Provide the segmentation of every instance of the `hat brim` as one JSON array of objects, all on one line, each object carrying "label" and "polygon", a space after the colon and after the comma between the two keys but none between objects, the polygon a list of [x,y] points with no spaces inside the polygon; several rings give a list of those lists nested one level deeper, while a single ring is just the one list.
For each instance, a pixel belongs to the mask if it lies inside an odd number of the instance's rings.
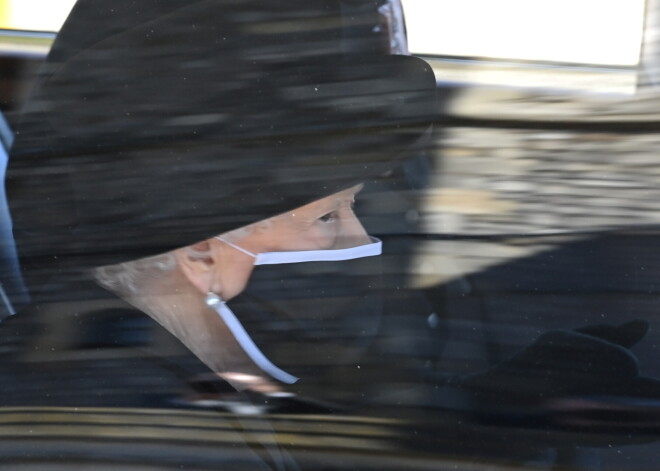
[{"label": "hat brim", "polygon": [[8,185],[15,228],[22,257],[75,257],[77,267],[86,268],[152,255],[193,243],[297,207],[382,174],[404,157],[421,150],[435,114],[435,78],[429,65],[417,58],[405,56],[345,54],[335,50],[313,58],[295,35],[269,34],[228,22],[199,22],[203,18],[224,12],[217,2],[199,2],[112,36],[70,57],[44,80],[28,108],[8,172]]}]

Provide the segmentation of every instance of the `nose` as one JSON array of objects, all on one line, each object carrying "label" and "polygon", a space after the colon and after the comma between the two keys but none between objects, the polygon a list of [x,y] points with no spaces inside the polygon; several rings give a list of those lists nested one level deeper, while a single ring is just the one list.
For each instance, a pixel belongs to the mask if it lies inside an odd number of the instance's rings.
[{"label": "nose", "polygon": [[341,229],[336,241],[335,248],[338,249],[349,248],[367,244],[371,241],[365,229],[357,216],[352,209],[347,208],[346,213],[341,220]]}]

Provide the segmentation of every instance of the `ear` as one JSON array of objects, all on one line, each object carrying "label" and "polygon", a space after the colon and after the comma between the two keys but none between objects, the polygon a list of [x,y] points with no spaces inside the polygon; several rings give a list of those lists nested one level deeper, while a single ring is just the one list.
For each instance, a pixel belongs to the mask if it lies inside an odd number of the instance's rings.
[{"label": "ear", "polygon": [[194,287],[204,295],[210,290],[217,293],[221,291],[218,280],[215,279],[217,264],[212,252],[212,247],[208,240],[193,245],[175,250],[175,256],[183,274]]}]

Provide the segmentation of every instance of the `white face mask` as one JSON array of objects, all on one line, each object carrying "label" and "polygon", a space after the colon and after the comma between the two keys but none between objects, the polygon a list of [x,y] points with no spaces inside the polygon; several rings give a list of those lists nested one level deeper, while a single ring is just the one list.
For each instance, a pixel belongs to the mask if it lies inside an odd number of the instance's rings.
[{"label": "white face mask", "polygon": [[[343,249],[276,252],[269,252],[254,254],[218,236],[217,239],[255,259],[254,265],[270,265],[313,262],[343,261],[380,255],[382,251],[382,242],[374,237],[370,237],[371,241],[369,244]],[[233,312],[220,297],[210,292],[207,298],[207,304],[217,312],[232,333],[239,344],[252,361],[265,372],[277,380],[287,384],[292,384],[298,381],[298,377],[294,376],[279,368],[269,360],[257,346]]]},{"label": "white face mask", "polygon": [[265,252],[256,255],[224,239],[220,235],[215,238],[243,253],[255,258],[254,266],[262,265],[330,261],[342,261],[380,255],[382,252],[382,241],[374,237],[370,237],[370,243],[354,247],[342,249],[311,250],[303,251]]}]

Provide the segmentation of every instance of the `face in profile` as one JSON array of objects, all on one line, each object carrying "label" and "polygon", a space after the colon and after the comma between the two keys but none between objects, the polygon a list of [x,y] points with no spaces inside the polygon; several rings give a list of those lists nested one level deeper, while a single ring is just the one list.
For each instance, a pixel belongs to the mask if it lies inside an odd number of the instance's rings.
[{"label": "face in profile", "polygon": [[205,253],[207,257],[190,257],[190,250],[180,249],[177,253],[181,269],[191,283],[204,295],[210,291],[220,294],[224,300],[228,300],[239,294],[247,284],[254,265],[255,256],[261,253],[343,249],[368,244],[371,240],[353,210],[354,200],[364,185],[359,184],[283,214],[268,219],[192,246],[194,253]]},{"label": "face in profile", "polygon": [[[171,268],[163,271],[160,257],[128,263],[101,272],[107,274],[114,272],[113,280],[99,281],[154,318],[177,337],[216,373],[237,372],[259,376],[264,374],[279,379],[278,373],[285,375],[264,356],[260,349],[278,345],[275,341],[256,344],[232,326],[252,317],[238,296],[246,290],[252,300],[262,298],[267,304],[305,284],[300,293],[308,296],[317,288],[322,291],[318,301],[311,298],[313,309],[303,308],[304,313],[315,313],[317,323],[329,319],[363,319],[376,322],[379,317],[367,314],[369,306],[359,306],[360,316],[353,316],[346,289],[358,290],[358,284],[353,276],[348,284],[326,270],[314,273],[315,264],[299,264],[305,274],[301,277],[288,268],[296,269],[298,264],[285,262],[281,269],[276,266],[259,267],[261,278],[276,269],[277,292],[254,296],[260,284],[254,282],[256,257],[261,254],[279,254],[287,258],[289,252],[312,257],[319,251],[341,251],[355,247],[368,246],[370,254],[361,253],[359,257],[375,255],[373,242],[353,211],[353,204],[363,185],[356,185],[280,215],[164,255],[176,261]],[[229,305],[240,308],[235,312],[210,309],[209,294],[216,295]],[[288,301],[276,311],[288,311],[287,319],[298,318],[297,312]],[[117,283],[132,279],[133,287],[116,289]],[[349,328],[350,332],[368,332],[364,325]],[[341,290],[341,297],[330,294],[334,288]],[[365,300],[361,290],[354,299]],[[316,282],[315,275],[326,277]],[[351,266],[342,260],[341,267]],[[325,311],[332,311],[332,315],[324,316]]]},{"label": "face in profile", "polygon": [[[130,296],[122,296],[155,319],[180,339],[183,343],[216,372],[237,372],[260,374],[269,369],[259,362],[261,353],[254,354],[255,348],[250,341],[241,341],[225,319],[221,320],[205,303],[211,292],[226,302],[231,302],[247,289],[259,254],[277,254],[298,253],[339,250],[374,244],[353,211],[353,204],[363,185],[357,185],[280,215],[175,251],[168,255],[176,261],[172,269],[162,270],[159,256],[154,261],[144,260],[124,264],[114,269],[114,280],[132,280],[134,284],[130,289],[113,290],[121,295],[130,291]],[[331,300],[327,300],[321,305],[315,304],[315,313],[328,307]],[[320,287],[325,289],[341,280],[324,280]],[[293,277],[283,275],[281,281],[295,282]],[[237,319],[242,318],[243,311],[229,314]],[[111,268],[101,271],[107,274],[113,272]],[[99,280],[106,288],[111,284]],[[274,297],[267,295],[268,299],[274,301]],[[309,293],[309,286],[303,292]]]},{"label": "face in profile", "polygon": [[369,243],[369,237],[353,210],[356,195],[361,191],[363,185],[357,185],[321,199],[281,215],[276,216],[264,222],[260,230],[257,222],[257,229],[242,239],[239,244],[244,248],[254,253],[289,251],[321,250],[340,249],[353,247]]}]

